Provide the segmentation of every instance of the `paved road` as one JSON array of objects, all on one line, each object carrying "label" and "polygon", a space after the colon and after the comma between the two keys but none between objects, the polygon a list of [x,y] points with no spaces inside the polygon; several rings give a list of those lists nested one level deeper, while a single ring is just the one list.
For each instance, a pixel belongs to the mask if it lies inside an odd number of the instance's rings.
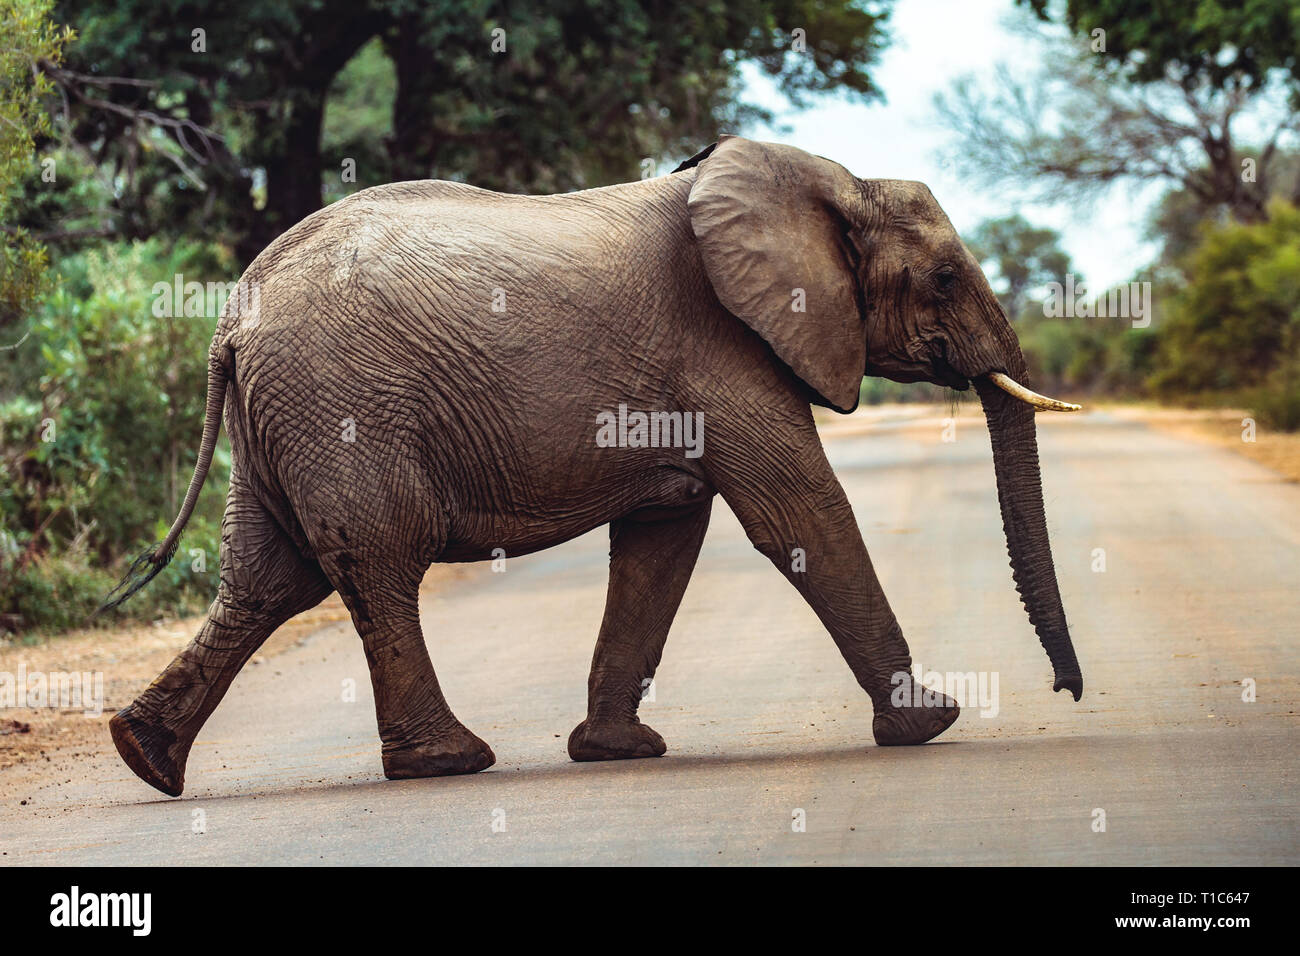
[{"label": "paved road", "polygon": [[[604,529],[552,551],[510,561],[504,574],[474,565],[458,585],[427,599],[422,620],[447,696],[463,721],[496,748],[497,766],[467,779],[384,782],[364,660],[351,626],[337,625],[241,676],[193,750],[184,799],[168,800],[139,783],[110,752],[84,759],[30,794],[27,806],[0,806],[0,863],[873,863],[1275,864],[1300,862],[1298,763],[1300,489],[1246,459],[1101,414],[1039,417],[1048,507],[1061,586],[1087,683],[1081,703],[1050,691],[1050,668],[1014,596],[996,509],[988,436],[978,418],[959,420],[955,442],[943,443],[938,419],[850,420],[829,432],[826,444],[919,665],[928,670],[997,674],[997,715],[971,707],[941,740],[920,748],[880,749],[870,741],[870,706],[811,611],[748,543],[732,515],[720,503],[643,718],[669,741],[666,758],[601,764],[569,763],[564,740],[582,715],[586,671],[602,609],[606,544]],[[1257,701],[1242,701],[1242,679],[1256,680]],[[342,700],[348,680],[356,681],[357,701]],[[1093,571],[1098,548],[1105,550],[1105,572]]]}]

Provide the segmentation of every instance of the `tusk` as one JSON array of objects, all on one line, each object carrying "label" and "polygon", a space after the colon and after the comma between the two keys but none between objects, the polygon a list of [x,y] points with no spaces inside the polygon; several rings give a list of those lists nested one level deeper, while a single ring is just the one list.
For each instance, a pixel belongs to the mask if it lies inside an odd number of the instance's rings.
[{"label": "tusk", "polygon": [[1009,394],[1040,410],[1057,411],[1076,411],[1081,410],[1081,405],[1061,401],[1043,396],[1023,386],[1005,374],[998,372],[991,372],[988,376],[991,382]]}]

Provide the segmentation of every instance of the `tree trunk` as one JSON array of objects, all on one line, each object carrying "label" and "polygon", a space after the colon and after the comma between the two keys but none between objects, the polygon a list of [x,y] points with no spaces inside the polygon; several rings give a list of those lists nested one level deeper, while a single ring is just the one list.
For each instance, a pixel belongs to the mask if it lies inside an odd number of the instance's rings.
[{"label": "tree trunk", "polygon": [[321,207],[322,203],[320,139],[324,113],[325,92],[304,91],[292,98],[288,120],[283,127],[282,146],[265,163],[266,204],[261,215],[254,218],[246,235],[240,238],[237,252],[242,262],[249,262],[279,235]]},{"label": "tree trunk", "polygon": [[432,111],[434,82],[428,65],[434,59],[420,42],[420,30],[415,17],[407,17],[399,22],[397,30],[386,38],[385,50],[395,64],[397,87],[393,110],[393,133],[387,145],[391,163],[394,181],[431,178],[435,151],[435,123]]},{"label": "tree trunk", "polygon": [[266,207],[252,219],[248,233],[236,239],[236,254],[247,264],[276,237],[322,206],[322,178],[321,137],[327,93],[336,75],[366,42],[391,25],[390,14],[362,9],[349,17],[327,4],[313,21],[303,23],[295,58],[303,64],[287,97],[288,117],[261,115],[255,138],[270,145],[260,161],[266,173]]}]

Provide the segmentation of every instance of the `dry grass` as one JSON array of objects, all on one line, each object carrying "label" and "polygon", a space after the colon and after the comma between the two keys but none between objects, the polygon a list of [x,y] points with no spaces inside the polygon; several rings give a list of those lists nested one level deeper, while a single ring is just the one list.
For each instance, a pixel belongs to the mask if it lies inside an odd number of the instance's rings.
[{"label": "dry grass", "polygon": [[1292,482],[1300,482],[1300,433],[1278,432],[1256,425],[1253,442],[1242,439],[1246,431],[1243,421],[1249,417],[1249,413],[1238,409],[1181,409],[1147,405],[1099,406],[1119,417],[1139,419],[1160,430],[1180,437],[1205,442],[1229,449],[1274,470]]}]

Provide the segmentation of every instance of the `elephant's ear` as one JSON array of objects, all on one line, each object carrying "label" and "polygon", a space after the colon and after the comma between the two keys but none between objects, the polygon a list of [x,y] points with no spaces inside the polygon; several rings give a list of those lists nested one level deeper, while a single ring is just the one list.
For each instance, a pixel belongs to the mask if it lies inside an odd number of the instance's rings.
[{"label": "elephant's ear", "polygon": [[722,136],[713,152],[701,161],[688,200],[690,219],[707,273],[721,304],[762,336],[782,360],[833,409],[848,412],[856,407],[866,362],[865,332],[856,267],[856,249],[846,234],[850,223],[860,223],[864,201],[858,182],[844,167],[792,147]]}]

